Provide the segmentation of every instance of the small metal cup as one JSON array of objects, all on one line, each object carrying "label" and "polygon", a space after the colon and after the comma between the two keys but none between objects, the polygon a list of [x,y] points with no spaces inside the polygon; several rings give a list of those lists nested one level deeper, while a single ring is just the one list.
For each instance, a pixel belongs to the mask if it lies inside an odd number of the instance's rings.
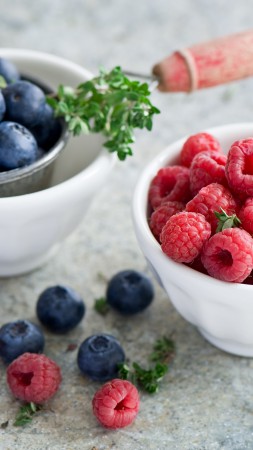
[{"label": "small metal cup", "polygon": [[60,153],[64,148],[69,138],[69,134],[66,123],[62,120],[60,120],[61,128],[61,133],[59,139],[51,149],[43,156],[35,162],[25,167],[14,169],[8,171],[0,172],[0,197],[9,197],[27,194],[41,190],[49,187],[51,178],[53,173],[54,165],[57,158]]},{"label": "small metal cup", "polygon": [[[61,129],[57,142],[45,154],[35,162],[31,164],[21,168],[14,169],[7,171],[0,172],[0,197],[9,197],[27,194],[41,190],[49,187],[54,167],[54,164],[56,159],[65,146],[68,140],[69,134],[65,121],[60,117],[59,122]],[[28,75],[22,75],[21,78],[32,82],[38,86],[47,94],[49,94],[53,92],[51,88],[42,81]]]}]

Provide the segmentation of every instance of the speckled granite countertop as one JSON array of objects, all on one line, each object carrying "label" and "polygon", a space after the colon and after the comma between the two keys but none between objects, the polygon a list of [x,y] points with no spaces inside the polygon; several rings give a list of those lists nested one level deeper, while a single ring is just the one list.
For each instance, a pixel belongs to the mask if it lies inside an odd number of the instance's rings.
[{"label": "speckled granite countertop", "polygon": [[[126,268],[134,268],[148,272],[144,258],[138,247],[132,225],[130,207],[133,190],[139,174],[145,164],[165,146],[177,138],[212,126],[234,122],[251,121],[253,114],[253,78],[189,95],[180,94],[172,95],[153,94],[153,101],[163,112],[156,118],[153,133],[137,133],[135,156],[124,163],[117,164],[106,186],[96,197],[81,225],[62,245],[59,251],[44,267],[27,275],[0,280],[1,304],[1,323],[19,318],[35,319],[34,306],[39,293],[47,286],[63,282],[71,285],[82,294],[87,306],[86,316],[82,324],[62,339],[47,332],[45,352],[62,366],[64,377],[61,389],[50,403],[50,407],[39,414],[29,426],[20,429],[12,426],[18,403],[8,393],[5,382],[5,368],[1,364],[1,394],[0,423],[10,421],[6,428],[0,428],[0,450],[7,450],[107,450],[111,449],[120,450],[240,450],[253,449],[253,360],[229,355],[218,350],[205,341],[193,326],[184,321],[175,310],[166,295],[155,282],[156,297],[151,307],[138,317],[124,319],[112,313],[103,318],[93,311],[94,298],[103,295],[105,286],[98,273],[110,278],[117,271]],[[252,9],[248,0],[232,1],[182,0],[176,3],[165,0],[135,2],[111,0],[73,0],[9,1],[1,0],[0,38],[1,46],[30,48],[50,52],[70,59],[95,72],[100,65],[111,67],[119,64],[125,68],[149,71],[153,64],[176,49],[230,33],[252,28]],[[153,341],[162,335],[174,333],[177,351],[172,367],[162,383],[159,393],[154,396],[142,395],[140,412],[134,424],[123,430],[107,431],[99,425],[91,412],[91,399],[98,386],[81,376],[76,365],[76,351],[66,352],[67,346],[101,330],[115,335],[122,343],[129,358],[145,362]]]}]

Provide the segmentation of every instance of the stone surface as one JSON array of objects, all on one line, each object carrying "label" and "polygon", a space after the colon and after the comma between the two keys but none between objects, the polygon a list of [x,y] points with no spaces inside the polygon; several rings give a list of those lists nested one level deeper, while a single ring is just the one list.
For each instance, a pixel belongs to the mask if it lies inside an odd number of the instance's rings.
[{"label": "stone surface", "polygon": [[[136,241],[131,218],[131,201],[135,184],[144,165],[168,144],[179,137],[217,125],[233,122],[251,121],[253,114],[253,78],[192,94],[153,94],[153,101],[163,112],[156,119],[152,133],[137,133],[134,157],[123,163],[117,164],[109,181],[95,199],[81,225],[62,245],[58,253],[43,267],[27,275],[0,280],[1,304],[1,324],[19,318],[36,319],[34,307],[39,294],[46,286],[66,282],[82,294],[87,306],[86,316],[81,325],[63,338],[46,332],[46,354],[56,360],[62,367],[63,381],[61,389],[48,406],[35,417],[31,425],[21,428],[13,427],[13,421],[19,405],[8,392],[5,381],[5,367],[1,365],[0,393],[1,397],[0,424],[9,423],[0,427],[0,450],[22,450],[26,448],[37,450],[147,450],[253,450],[253,361],[223,353],[204,340],[195,328],[179,316],[165,294],[155,282],[156,298],[151,307],[136,318],[122,318],[113,312],[102,318],[93,309],[94,299],[104,294],[105,284],[99,273],[108,279],[117,271],[126,268],[135,268],[150,274]],[[248,0],[232,1],[182,0],[176,3],[165,0],[135,2],[111,0],[71,0],[11,1],[1,0],[0,46],[27,48],[45,51],[63,56],[83,65],[95,73],[101,64],[108,68],[118,65],[129,69],[149,72],[153,64],[174,50],[220,36],[249,29],[252,25],[252,9]],[[91,399],[99,385],[81,377],[76,364],[76,351],[65,351],[70,343],[78,344],[89,335],[101,331],[110,332],[120,340],[130,360],[137,360],[145,364],[153,343],[159,336],[173,333],[177,350],[173,365],[161,384],[160,392],[152,397],[141,393],[141,409],[135,422],[128,428],[117,431],[104,430],[96,421],[91,410]]]}]

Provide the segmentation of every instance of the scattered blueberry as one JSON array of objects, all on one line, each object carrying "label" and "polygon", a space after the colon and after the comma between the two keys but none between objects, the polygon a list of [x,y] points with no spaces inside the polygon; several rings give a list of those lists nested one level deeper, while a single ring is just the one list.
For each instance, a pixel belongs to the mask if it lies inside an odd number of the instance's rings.
[{"label": "scattered blueberry", "polygon": [[11,61],[4,58],[0,58],[0,74],[5,80],[7,84],[9,84],[15,82],[20,79],[20,75],[15,65]]},{"label": "scattered blueberry", "polygon": [[69,331],[78,325],[84,316],[85,312],[85,305],[79,294],[69,287],[61,285],[57,285],[45,289],[40,295],[37,302],[36,309],[37,315],[42,324],[52,332],[59,333],[64,333]]},{"label": "scattered blueberry", "polygon": [[2,357],[4,362],[8,364],[22,354],[26,352],[35,353],[39,353],[43,352],[44,346],[45,341],[43,333],[39,327],[31,322],[27,320],[19,320],[4,324],[0,329],[0,357]]},{"label": "scattered blueberry", "polygon": [[106,381],[117,377],[118,371],[118,364],[124,362],[125,358],[125,354],[120,344],[116,338],[108,334],[99,334],[88,337],[80,346],[77,357],[77,363],[82,373],[95,381]]},{"label": "scattered blueberry", "polygon": [[43,113],[46,101],[45,95],[42,89],[36,85],[28,81],[24,80],[21,80],[9,85],[2,90],[5,99],[6,107],[6,116],[7,120],[13,121],[21,124],[29,129],[35,126],[40,122],[40,118]]},{"label": "scattered blueberry", "polygon": [[33,135],[23,126],[14,122],[4,121],[0,123],[0,166],[8,170],[26,166],[36,161],[38,148],[37,143]]},{"label": "scattered blueberry", "polygon": [[134,270],[123,270],[114,275],[109,281],[106,292],[106,299],[109,305],[123,314],[128,315],[139,313],[149,306],[153,299],[154,295],[154,288],[149,278],[145,275]]},{"label": "scattered blueberry", "polygon": [[4,97],[1,90],[0,91],[0,121],[2,120],[4,116],[6,111],[6,107]]}]

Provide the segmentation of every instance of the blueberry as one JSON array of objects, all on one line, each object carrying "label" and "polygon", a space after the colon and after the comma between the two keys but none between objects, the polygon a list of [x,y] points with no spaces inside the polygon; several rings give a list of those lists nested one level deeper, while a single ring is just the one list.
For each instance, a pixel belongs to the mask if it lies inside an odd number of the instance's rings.
[{"label": "blueberry", "polygon": [[35,353],[39,353],[43,352],[44,346],[45,341],[43,333],[39,327],[35,324],[27,320],[19,320],[4,324],[0,329],[0,357],[2,357],[4,362],[8,364],[22,354],[26,352]]},{"label": "blueberry", "polygon": [[91,336],[84,340],[80,346],[77,357],[77,363],[82,373],[95,381],[106,381],[117,377],[118,371],[118,364],[124,362],[125,358],[125,354],[120,344],[116,338],[108,334],[100,334]]},{"label": "blueberry", "polygon": [[2,90],[5,99],[6,107],[6,116],[7,120],[13,121],[21,124],[28,128],[36,126],[40,122],[40,118],[46,103],[46,98],[44,93],[42,89],[38,86],[28,81],[24,80],[21,80],[9,85]]},{"label": "blueberry", "polygon": [[8,170],[26,166],[36,161],[37,154],[38,148],[36,141],[33,135],[23,126],[14,122],[4,121],[0,123],[0,166],[6,170]]},{"label": "blueberry", "polygon": [[61,126],[59,120],[54,117],[54,112],[52,108],[46,103],[41,113],[39,121],[35,126],[29,128],[36,140],[39,146],[46,150],[49,150],[56,143],[60,136],[61,132]]},{"label": "blueberry", "polygon": [[0,91],[0,121],[2,120],[4,116],[6,111],[6,107],[4,97],[2,93],[2,91]]},{"label": "blueberry", "polygon": [[142,311],[149,306],[153,299],[154,295],[154,291],[153,286],[149,278],[145,275],[134,270],[123,270],[114,275],[109,281],[106,292],[106,298],[109,305],[121,313],[127,315],[127,314],[131,315]]},{"label": "blueberry", "polygon": [[39,297],[37,302],[36,309],[37,315],[42,324],[51,331],[57,333],[64,333],[69,331],[78,325],[84,316],[85,312],[85,305],[79,294],[69,287],[61,285],[57,285],[55,286],[49,287],[42,292]]},{"label": "blueberry", "polygon": [[9,60],[4,58],[0,58],[0,74],[5,80],[7,84],[9,84],[17,81],[20,77],[20,75],[16,66]]}]

